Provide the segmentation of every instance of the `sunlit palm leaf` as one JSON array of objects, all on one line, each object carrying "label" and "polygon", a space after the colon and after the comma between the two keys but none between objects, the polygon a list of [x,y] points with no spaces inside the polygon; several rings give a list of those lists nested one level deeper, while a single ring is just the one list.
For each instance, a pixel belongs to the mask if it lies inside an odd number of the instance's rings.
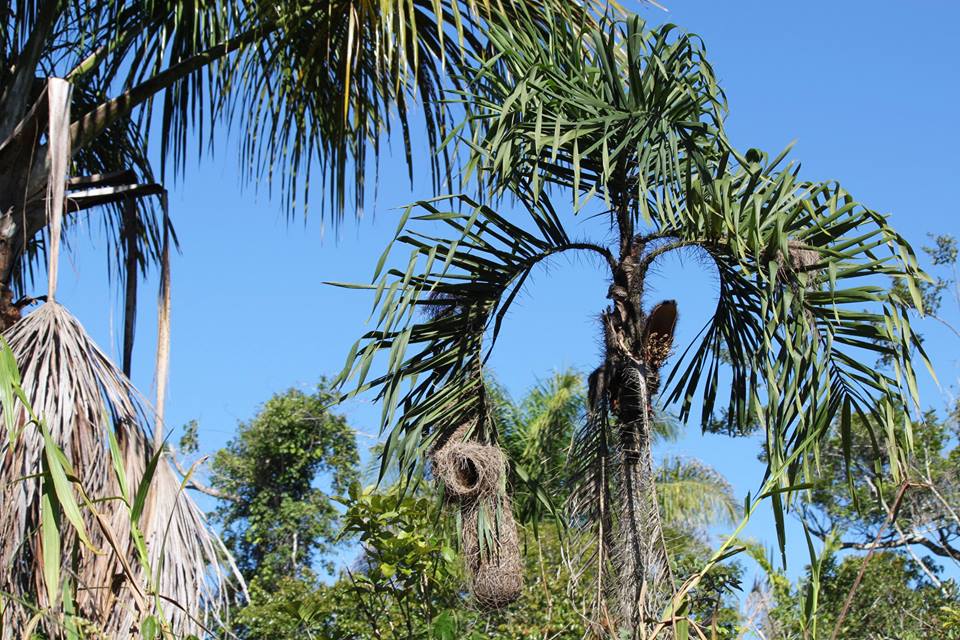
[{"label": "sunlit palm leaf", "polygon": [[[496,440],[488,418],[492,408],[485,398],[482,370],[484,335],[493,347],[503,318],[532,269],[550,256],[573,250],[592,251],[610,260],[610,253],[594,244],[571,242],[546,200],[528,210],[533,229],[525,229],[465,196],[419,203],[405,212],[393,247],[412,246],[406,270],[393,269],[375,276],[375,284],[368,286],[376,293],[377,327],[355,346],[341,375],[341,383],[351,380],[356,386],[354,393],[378,386],[383,404],[382,427],[391,429],[384,452],[385,461],[397,456],[404,464],[416,464],[439,435],[447,435],[473,417],[480,417],[480,438]],[[368,381],[368,373],[378,352],[387,353],[389,373]],[[452,240],[412,230],[418,226],[427,230],[429,225],[454,231]],[[394,424],[397,407],[403,411]],[[453,210],[439,208],[447,204],[454,205]],[[410,217],[418,209],[422,215]]]},{"label": "sunlit palm leaf", "polygon": [[[727,361],[731,377],[724,415],[731,426],[756,423],[767,428],[771,470],[801,448],[813,451],[843,407],[863,415],[870,413],[875,436],[893,452],[908,442],[909,424],[897,439],[884,418],[890,407],[918,402],[911,356],[920,347],[905,316],[908,301],[899,299],[884,286],[891,277],[911,284],[922,276],[910,246],[887,223],[886,218],[862,206],[837,184],[801,182],[793,170],[738,164],[708,181],[693,181],[683,213],[677,221],[662,221],[655,235],[668,238],[657,253],[694,245],[716,262],[720,291],[718,306],[708,325],[669,375],[667,400],[680,402],[682,419],[688,415],[698,389],[703,402],[701,420],[706,425],[720,396],[720,365]],[[896,365],[889,374],[872,366],[878,354],[889,357]]]},{"label": "sunlit palm leaf", "polygon": [[537,526],[548,515],[559,516],[561,507],[569,492],[569,469],[567,463],[575,429],[584,414],[586,398],[582,377],[573,370],[556,373],[535,386],[515,405],[505,397],[495,397],[500,390],[495,386],[487,385],[495,426],[502,438],[502,444],[511,462],[513,499],[519,521]]},{"label": "sunlit palm leaf", "polygon": [[510,190],[537,195],[547,184],[571,189],[576,211],[594,196],[600,194],[607,205],[648,221],[652,214],[648,208],[669,216],[681,207],[679,190],[689,175],[703,169],[716,150],[709,142],[719,133],[726,106],[699,39],[668,25],[649,31],[637,17],[601,30],[557,18],[545,31],[531,24],[519,32],[496,28],[491,38],[497,47],[496,63],[479,67],[476,78],[465,94],[473,153],[471,164],[496,191]]},{"label": "sunlit palm leaf", "polygon": [[739,516],[740,506],[729,483],[714,469],[695,459],[669,458],[657,467],[657,491],[662,515],[666,525],[688,531],[701,531],[716,524],[732,524]]}]

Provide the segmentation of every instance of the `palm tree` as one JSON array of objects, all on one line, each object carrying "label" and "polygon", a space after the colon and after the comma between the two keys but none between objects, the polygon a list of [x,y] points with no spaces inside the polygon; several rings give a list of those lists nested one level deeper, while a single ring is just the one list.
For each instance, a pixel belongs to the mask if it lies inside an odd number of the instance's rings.
[{"label": "palm tree", "polygon": [[[554,374],[536,385],[517,403],[494,381],[487,380],[487,392],[490,397],[491,412],[501,437],[501,443],[511,462],[512,477],[510,482],[521,521],[535,525],[547,515],[544,511],[558,511],[577,483],[576,474],[566,465],[578,426],[582,424],[587,406],[587,388],[583,377],[574,370],[565,370]],[[661,517],[670,528],[699,533],[714,524],[733,524],[740,510],[730,486],[718,472],[698,460],[672,456],[663,459],[655,471]],[[652,446],[676,441],[681,436],[681,424],[656,411],[651,424]]]},{"label": "palm tree", "polygon": [[[13,347],[28,402],[53,426],[52,435],[74,465],[77,478],[103,511],[104,521],[118,520],[119,481],[111,471],[106,437],[115,435],[134,487],[163,443],[162,397],[165,355],[158,353],[158,405],[155,414],[129,384],[138,277],[154,264],[161,263],[163,299],[170,300],[165,258],[175,237],[166,210],[164,187],[154,170],[146,140],[159,133],[159,176],[181,170],[194,141],[200,149],[215,129],[233,125],[242,129],[241,162],[251,180],[279,177],[287,207],[306,201],[312,163],[316,161],[332,219],[340,220],[349,203],[362,207],[368,151],[375,157],[395,115],[409,164],[411,156],[410,117],[419,101],[430,147],[435,150],[448,131],[449,107],[439,99],[442,86],[458,83],[467,59],[480,59],[488,45],[482,30],[488,25],[509,24],[521,3],[463,0],[395,2],[334,1],[224,2],[165,0],[155,2],[20,0],[4,5],[0,38],[0,327]],[[203,616],[223,603],[218,548],[195,505],[182,494],[181,479],[163,462],[154,475],[143,524],[153,553],[162,555],[156,597],[175,601],[175,632],[201,632]],[[97,209],[110,244],[108,253],[126,288],[122,371],[102,355],[72,316],[54,302],[57,245],[62,230],[69,235],[82,210]],[[44,448],[38,431],[13,427],[29,420],[22,408],[7,404],[7,437],[0,448],[0,481],[4,510],[0,526],[0,592],[25,597],[40,608],[57,605],[43,600],[44,554],[37,540],[41,492],[37,475]],[[78,571],[80,613],[110,632],[134,632],[148,614],[119,578],[136,541],[121,528],[114,533],[124,550],[115,555],[96,556],[88,549],[75,558],[63,555],[65,573]],[[23,320],[13,294],[26,294],[45,252],[50,259],[49,303]],[[591,21],[585,5],[557,0],[539,6]],[[432,163],[436,184],[446,175],[447,159],[441,152]],[[5,622],[18,613],[7,607],[0,623],[4,634],[17,626]]]},{"label": "palm tree", "polygon": [[[393,269],[382,260],[374,277],[378,324],[353,349],[340,379],[355,385],[351,393],[376,388],[383,403],[383,428],[389,431],[384,455],[413,467],[461,425],[472,424],[475,439],[493,443],[498,439],[482,367],[512,304],[534,267],[560,253],[583,252],[596,256],[608,271],[610,304],[602,313],[604,354],[589,379],[587,415],[569,455],[579,480],[570,499],[580,508],[573,520],[593,536],[591,558],[598,576],[596,617],[615,634],[654,638],[684,614],[683,597],[690,585],[677,590],[667,560],[651,448],[655,397],[686,422],[697,404],[702,425],[719,419],[733,428],[756,424],[766,435],[763,498],[771,502],[780,524],[796,484],[813,473],[813,461],[835,422],[847,434],[854,413],[868,423],[873,441],[895,461],[910,445],[910,420],[897,422],[895,408],[917,404],[911,354],[922,351],[909,325],[906,300],[882,286],[892,279],[903,283],[919,307],[917,281],[923,278],[910,245],[888,225],[886,217],[862,205],[838,184],[805,181],[783,152],[772,159],[757,150],[739,153],[724,135],[725,101],[699,39],[669,26],[650,29],[637,17],[596,28],[555,20],[545,28],[518,20],[511,32],[493,28],[494,63],[478,67],[461,95],[469,116],[461,132],[472,150],[468,168],[481,184],[477,197],[458,195],[416,203],[404,214],[392,249],[410,251]],[[650,305],[644,295],[647,276],[658,258],[672,251],[696,252],[716,268],[718,301],[712,316],[664,377],[660,371],[671,352],[677,309],[673,300]],[[573,215],[590,205],[606,213],[617,242],[575,240],[568,236],[558,198],[571,202]],[[369,375],[376,353],[389,352],[383,375]],[[873,365],[878,353],[889,358],[893,367],[881,371]]]}]

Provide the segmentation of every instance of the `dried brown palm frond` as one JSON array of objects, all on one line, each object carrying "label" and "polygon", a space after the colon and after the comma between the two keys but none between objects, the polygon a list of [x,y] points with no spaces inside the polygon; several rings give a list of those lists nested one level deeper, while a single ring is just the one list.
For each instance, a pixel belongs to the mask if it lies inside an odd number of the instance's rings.
[{"label": "dried brown palm frond", "polygon": [[[78,321],[56,302],[48,302],[8,330],[5,335],[19,366],[26,397],[72,465],[77,479],[92,503],[83,512],[92,545],[98,551],[66,539],[63,549],[75,546],[77,554],[62,553],[60,574],[74,576],[78,614],[99,626],[108,637],[125,637],[138,631],[141,620],[154,611],[144,611],[142,594],[156,595],[173,630],[178,634],[201,633],[225,603],[228,572],[222,569],[227,553],[167,462],[161,459],[151,478],[148,471],[154,452],[150,439],[152,410],[125,376],[90,339]],[[48,607],[43,586],[43,561],[37,532],[40,512],[42,439],[21,408],[14,417],[14,432],[5,434],[0,449],[0,504],[4,505],[0,526],[0,592],[36,595],[39,607]],[[145,538],[148,563],[141,562],[131,535],[133,520]],[[119,474],[114,468],[108,440],[110,432],[115,436],[123,469]],[[141,514],[132,503],[145,475],[150,479]],[[17,626],[12,618],[2,624],[4,640]],[[93,508],[102,516],[101,524],[94,521]],[[5,616],[16,616],[12,608]],[[111,535],[104,535],[105,523]]]}]

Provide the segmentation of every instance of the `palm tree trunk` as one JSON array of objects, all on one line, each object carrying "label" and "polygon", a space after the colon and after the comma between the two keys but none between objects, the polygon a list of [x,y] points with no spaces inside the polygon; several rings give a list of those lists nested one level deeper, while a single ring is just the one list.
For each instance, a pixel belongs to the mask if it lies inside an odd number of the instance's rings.
[{"label": "palm tree trunk", "polygon": [[652,400],[659,386],[659,371],[671,342],[676,316],[676,305],[671,301],[659,304],[647,315],[643,310],[644,274],[640,266],[645,247],[643,239],[632,239],[622,244],[621,257],[609,294],[614,303],[603,315],[605,338],[609,404],[619,427],[619,512],[617,519],[617,582],[616,598],[621,630],[628,630],[632,638],[649,638],[650,631],[660,619],[674,592],[674,587],[657,499],[652,451]]},{"label": "palm tree trunk", "polygon": [[649,630],[660,618],[675,589],[664,539],[657,497],[651,444],[652,438],[648,408],[649,404],[645,378],[637,368],[629,368],[624,373],[625,380],[635,392],[638,406],[642,407],[640,414],[630,422],[622,422],[620,428],[621,513],[619,517],[619,574],[617,599],[622,623],[629,625],[634,638],[647,638]]}]

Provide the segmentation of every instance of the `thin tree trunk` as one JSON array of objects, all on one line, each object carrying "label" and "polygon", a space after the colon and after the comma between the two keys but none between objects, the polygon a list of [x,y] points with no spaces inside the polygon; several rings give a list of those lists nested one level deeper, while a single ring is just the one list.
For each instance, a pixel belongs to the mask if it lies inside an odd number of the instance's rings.
[{"label": "thin tree trunk", "polygon": [[[624,511],[620,516],[620,577],[618,599],[621,605],[622,620],[629,623],[635,637],[646,638],[649,631],[660,618],[674,591],[674,586],[665,544],[656,492],[649,413],[644,410],[639,418],[621,426],[621,502]],[[635,377],[638,405],[649,408],[645,379],[637,369],[629,369],[627,375]]]}]

